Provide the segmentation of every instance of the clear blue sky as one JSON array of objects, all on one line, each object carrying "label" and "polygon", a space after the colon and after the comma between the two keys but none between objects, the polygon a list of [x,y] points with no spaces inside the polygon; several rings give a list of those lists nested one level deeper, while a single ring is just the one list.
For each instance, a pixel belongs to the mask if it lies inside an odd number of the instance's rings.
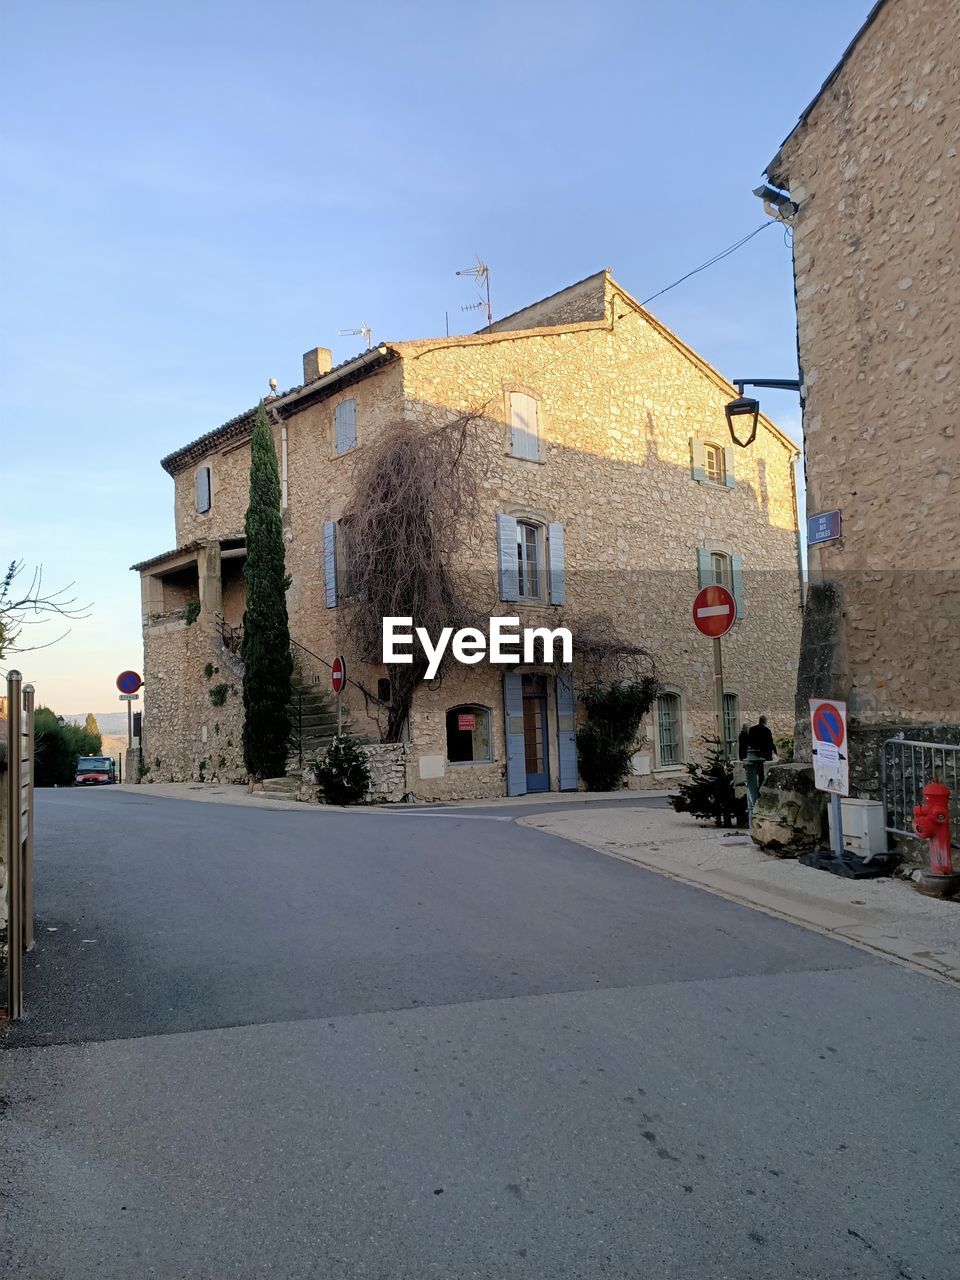
[{"label": "clear blue sky", "polygon": [[[642,300],[764,220],[751,189],[861,22],[870,0],[655,0],[499,0],[467,4],[448,0],[364,3],[95,0],[9,0],[4,7],[3,182],[2,358],[5,391],[0,556],[43,562],[50,582],[72,581],[95,608],[61,645],[16,660],[47,703],[64,713],[119,709],[112,680],[119,669],[141,663],[138,584],[128,565],[173,546],[172,482],[158,465],[161,456],[256,402],[274,375],[283,387],[301,381],[300,354],[313,345],[330,345],[339,361],[360,344],[335,332],[368,320],[378,340],[429,336],[474,328],[482,319],[459,310],[476,292],[453,273],[480,255],[491,264],[494,314],[505,314],[607,265]],[[796,356],[789,250],[774,226],[728,260],[655,302],[651,309],[726,375],[795,376]],[[795,436],[800,422],[795,397],[766,396],[763,406]]]}]

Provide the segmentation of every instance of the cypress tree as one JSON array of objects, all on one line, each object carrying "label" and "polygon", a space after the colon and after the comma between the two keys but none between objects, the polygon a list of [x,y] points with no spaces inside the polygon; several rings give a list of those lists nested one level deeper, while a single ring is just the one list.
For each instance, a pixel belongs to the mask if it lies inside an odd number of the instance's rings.
[{"label": "cypress tree", "polygon": [[273,434],[262,402],[257,411],[251,444],[250,494],[245,523],[246,549],[246,606],[241,654],[244,664],[243,691],[244,716],[243,749],[245,766],[252,780],[285,774],[290,730],[289,707],[291,696],[292,661],[285,594],[287,586],[281,516],[281,489]]}]

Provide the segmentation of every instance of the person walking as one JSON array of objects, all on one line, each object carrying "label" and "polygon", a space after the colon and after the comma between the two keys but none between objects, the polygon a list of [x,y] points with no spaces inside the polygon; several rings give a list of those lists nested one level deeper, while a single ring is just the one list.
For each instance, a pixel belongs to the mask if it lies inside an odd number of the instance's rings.
[{"label": "person walking", "polygon": [[766,715],[761,715],[757,724],[750,728],[747,735],[747,760],[755,764],[758,787],[762,787],[764,779],[765,763],[773,759],[776,752],[773,736],[767,724],[767,719]]}]

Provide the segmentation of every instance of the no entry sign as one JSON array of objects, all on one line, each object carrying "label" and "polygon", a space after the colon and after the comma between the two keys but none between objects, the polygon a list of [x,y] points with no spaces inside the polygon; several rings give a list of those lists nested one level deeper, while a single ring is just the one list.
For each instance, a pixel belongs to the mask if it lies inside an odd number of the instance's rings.
[{"label": "no entry sign", "polygon": [[703,635],[716,639],[727,633],[736,621],[736,604],[732,593],[723,585],[710,585],[700,590],[695,598],[693,606],[693,618],[695,626]]},{"label": "no entry sign", "polygon": [[337,694],[341,693],[346,683],[346,666],[345,659],[341,656],[337,656],[334,660],[331,667],[331,682],[333,690]]},{"label": "no entry sign", "polygon": [[141,676],[136,671],[128,670],[119,674],[116,680],[116,685],[121,694],[130,695],[137,693],[143,683]]}]

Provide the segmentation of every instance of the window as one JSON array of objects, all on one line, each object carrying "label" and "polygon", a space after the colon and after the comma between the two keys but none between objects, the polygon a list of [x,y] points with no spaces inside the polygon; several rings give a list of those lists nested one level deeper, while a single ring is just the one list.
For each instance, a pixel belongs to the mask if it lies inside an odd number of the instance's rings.
[{"label": "window", "polygon": [[341,454],[353,449],[357,442],[356,403],[355,399],[346,399],[337,404],[335,410],[335,453]]},{"label": "window", "polygon": [[724,552],[710,552],[710,572],[711,576],[709,585],[715,584],[723,586],[732,591],[733,582],[731,557]]},{"label": "window", "polygon": [[539,410],[537,400],[526,392],[509,392],[510,420],[512,433],[511,438],[511,449],[513,456],[529,460],[538,461],[540,456]]},{"label": "window", "polygon": [[487,708],[474,705],[463,705],[449,709],[446,714],[446,728],[447,760],[452,763],[490,762],[492,758],[491,749],[490,714]]},{"label": "window", "polygon": [[697,482],[729,488],[734,487],[734,449],[729,446],[722,446],[713,441],[704,440],[698,437],[690,437],[692,476]]},{"label": "window", "polygon": [[739,698],[736,693],[725,692],[723,709],[724,725],[724,736],[726,752],[729,759],[734,760],[738,759],[738,742],[740,726]]},{"label": "window", "polygon": [[517,526],[518,593],[520,598],[537,600],[541,598],[542,556],[542,527],[518,520]]},{"label": "window", "polygon": [[196,513],[207,513],[211,508],[211,470],[209,466],[197,468],[195,476]]},{"label": "window", "polygon": [[378,678],[377,689],[377,698],[383,704],[388,706],[392,704],[392,689],[391,682],[389,678],[382,677]]},{"label": "window", "polygon": [[657,727],[659,750],[659,766],[665,768],[682,764],[681,735],[681,702],[679,694],[667,692],[659,696],[656,703]]},{"label": "window", "polygon": [[719,445],[711,443],[705,443],[703,447],[703,468],[706,480],[719,485],[725,484],[725,465],[724,452]]}]

